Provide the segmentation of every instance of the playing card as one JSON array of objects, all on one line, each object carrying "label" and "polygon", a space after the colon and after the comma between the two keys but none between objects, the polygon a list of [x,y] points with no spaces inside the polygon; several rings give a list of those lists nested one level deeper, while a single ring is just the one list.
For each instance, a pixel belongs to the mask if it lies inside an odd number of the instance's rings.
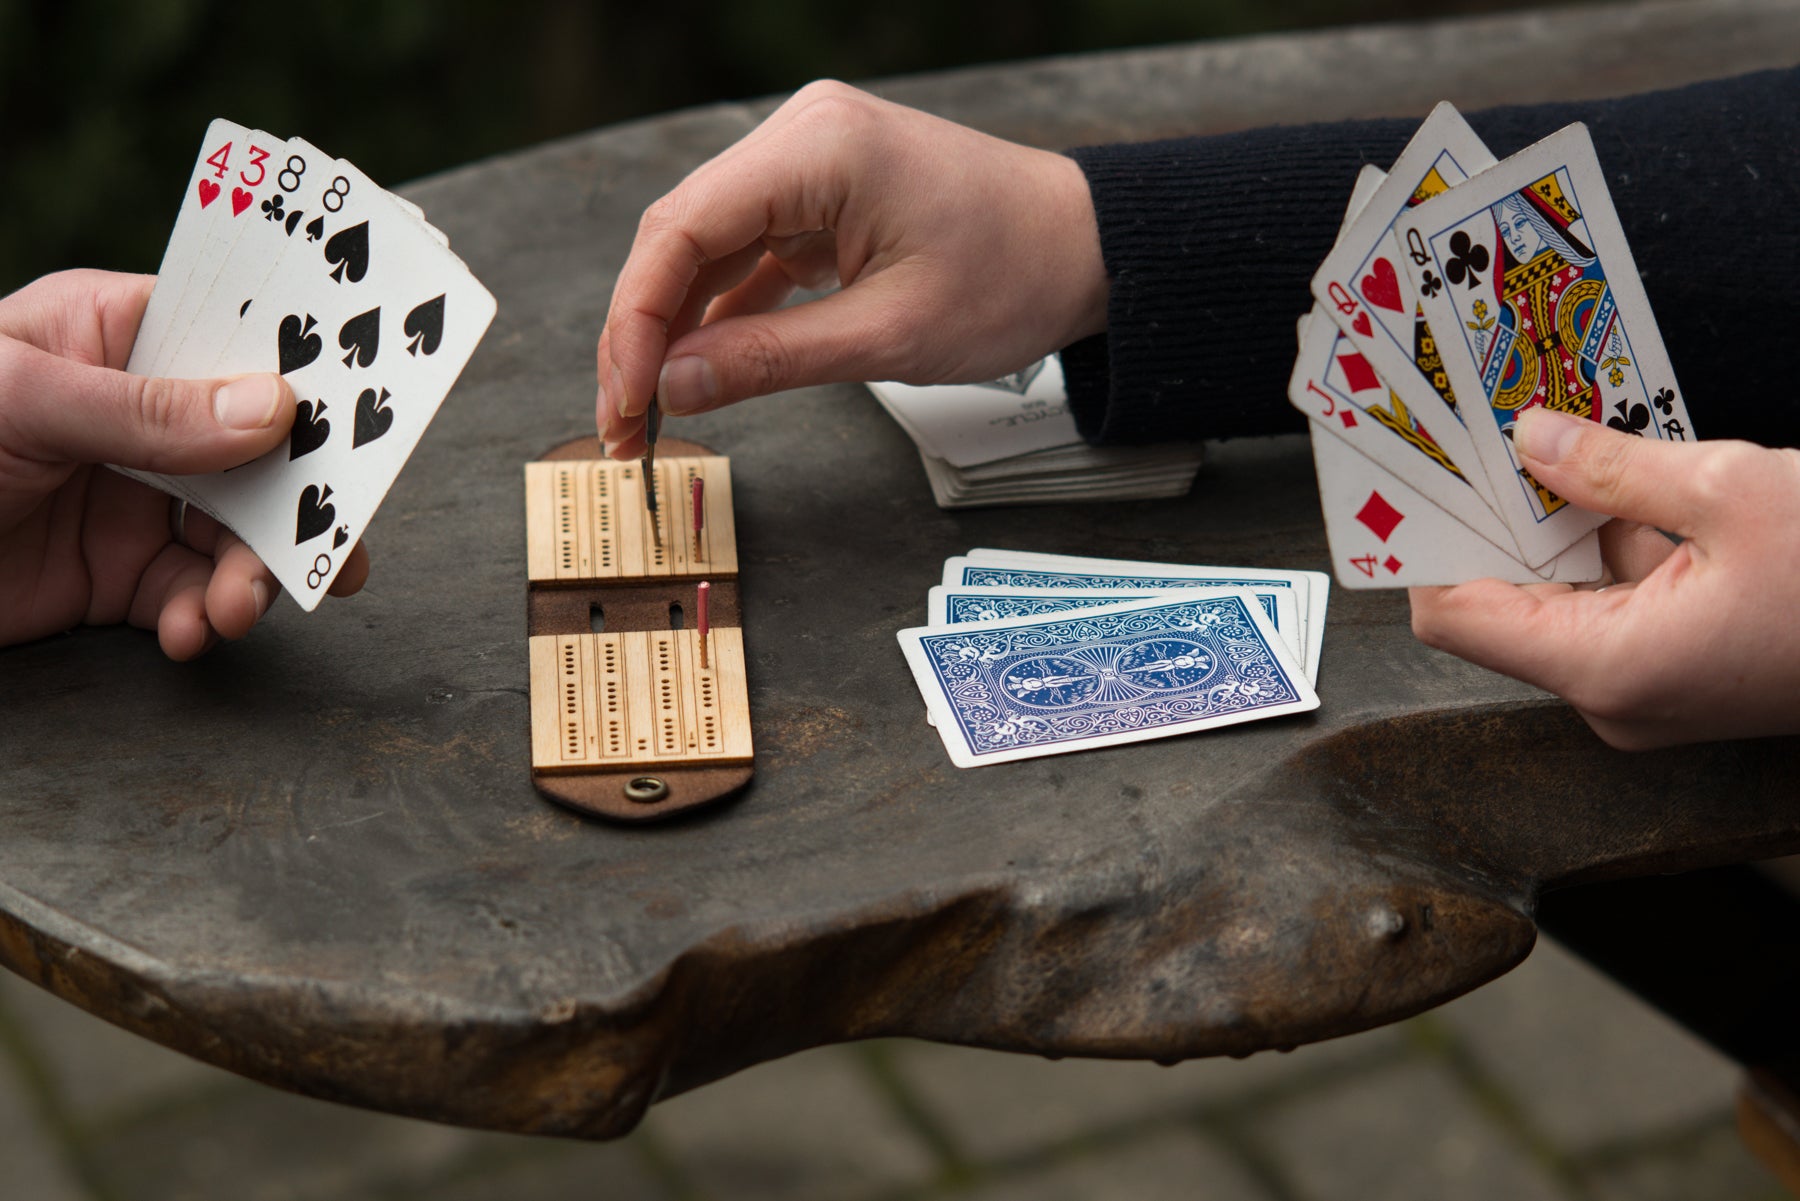
[{"label": "playing card", "polygon": [[1509,436],[1518,411],[1539,404],[1642,436],[1681,440],[1692,437],[1691,424],[1584,125],[1572,125],[1401,216],[1395,235],[1414,252],[1406,261],[1432,329],[1447,334],[1438,344],[1452,388],[1465,402],[1469,430],[1497,501],[1497,511],[1515,535],[1528,565],[1540,562],[1607,518],[1572,507],[1520,469]]},{"label": "playing card", "polygon": [[1069,411],[1059,357],[1053,355],[1008,376],[984,383],[920,386],[889,382],[871,382],[867,386],[926,454],[959,468],[1082,441]]},{"label": "playing card", "polygon": [[[1094,589],[1047,590],[1012,587],[954,587],[939,585],[931,588],[928,599],[928,625],[935,627],[1097,608],[1130,599],[1147,599],[1171,594],[1155,592],[1118,592]],[[1304,660],[1304,642],[1296,599],[1292,588],[1184,589],[1179,591],[1188,596],[1243,594],[1261,606],[1281,638],[1308,675],[1309,682],[1316,683],[1316,674]]]},{"label": "playing card", "polygon": [[1510,583],[1585,582],[1600,579],[1602,569],[1597,533],[1590,532],[1540,570],[1533,570],[1484,539],[1473,536],[1468,528],[1405,482],[1390,474],[1342,441],[1314,425],[1312,446],[1333,567],[1339,583],[1350,589],[1365,589],[1454,584],[1491,576]]},{"label": "playing card", "polygon": [[[161,348],[175,315],[176,308],[196,266],[196,252],[202,243],[215,238],[225,240],[216,229],[243,220],[253,197],[230,178],[233,152],[244,146],[250,131],[233,122],[218,118],[209,125],[183,197],[157,277],[157,282],[147,305],[127,369],[136,374],[146,374],[152,350]],[[233,197],[233,189],[240,189],[242,199]]]},{"label": "playing card", "polygon": [[[1451,104],[1441,103],[1433,110],[1367,201],[1349,223],[1311,281],[1312,294],[1390,390],[1402,399],[1448,457],[1463,468],[1464,486],[1471,488],[1493,509],[1492,492],[1439,364],[1436,342],[1400,260],[1392,230],[1397,219],[1408,207],[1454,187],[1495,160]],[[1425,488],[1428,495],[1438,496],[1439,489]]]},{"label": "playing card", "polygon": [[342,565],[344,548],[359,537],[479,340],[494,312],[493,299],[454,258],[397,208],[374,196],[363,206],[350,205],[317,245],[297,244],[278,293],[251,307],[231,345],[227,362],[232,371],[283,367],[301,403],[289,445],[241,469],[189,480],[188,487],[250,544],[303,605],[311,609]]},{"label": "playing card", "polygon": [[[1359,349],[1315,306],[1313,319],[1306,323],[1288,394],[1292,404],[1310,418],[1314,435],[1335,438],[1402,481],[1495,548],[1516,558],[1519,553],[1510,532],[1481,498],[1462,466],[1456,463],[1407,403],[1387,385]],[[1483,478],[1478,462],[1470,461],[1477,478]]]},{"label": "playing card", "polygon": [[304,609],[316,607],[492,319],[494,300],[417,214],[351,166],[298,139],[282,144],[254,132],[239,140],[256,153],[238,166],[228,145],[202,155],[216,169],[236,167],[247,195],[236,227],[209,242],[188,286],[204,289],[164,335],[178,344],[156,355],[167,372],[199,377],[276,370],[288,378],[300,403],[288,443],[251,464],[206,476],[138,476],[202,507],[248,543]]},{"label": "playing card", "polygon": [[945,560],[943,585],[1011,586],[1046,589],[1072,588],[1159,591],[1187,587],[1285,587],[1294,590],[1306,648],[1301,658],[1315,672],[1321,654],[1330,578],[1321,572],[1187,565],[1069,556],[984,548]]},{"label": "playing card", "polygon": [[[205,240],[192,248],[190,270],[167,328],[161,332],[153,357],[143,368],[156,375],[195,378],[209,374],[227,327],[222,308],[227,301],[218,284],[228,271],[246,272],[245,262],[269,264],[280,250],[276,239],[269,237],[262,216],[271,195],[276,194],[282,141],[261,130],[250,130],[236,143],[220,143],[205,160],[225,174],[219,179],[221,218],[210,223]],[[222,220],[223,211],[232,213],[229,222]],[[138,344],[146,344],[141,332]]]},{"label": "playing card", "polygon": [[1071,615],[1051,615],[899,631],[898,639],[953,763],[967,767],[1133,742],[1314,709],[1319,700],[1257,603],[1240,595],[1200,599],[1177,596],[1123,602]]}]

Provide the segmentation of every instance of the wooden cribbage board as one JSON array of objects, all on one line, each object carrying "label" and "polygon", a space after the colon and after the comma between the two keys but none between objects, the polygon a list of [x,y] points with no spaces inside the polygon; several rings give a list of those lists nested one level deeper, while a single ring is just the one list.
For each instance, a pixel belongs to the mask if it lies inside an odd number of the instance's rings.
[{"label": "wooden cribbage board", "polygon": [[[628,821],[654,820],[724,798],[746,786],[754,769],[737,578],[737,556],[729,461],[692,443],[661,439],[655,464],[661,538],[657,540],[645,505],[641,464],[604,459],[596,439],[568,443],[525,467],[533,780],[538,789],[554,800],[582,811]],[[696,627],[697,585],[708,582],[710,625],[704,667]],[[696,549],[692,520],[691,481],[703,480],[705,520]]]}]

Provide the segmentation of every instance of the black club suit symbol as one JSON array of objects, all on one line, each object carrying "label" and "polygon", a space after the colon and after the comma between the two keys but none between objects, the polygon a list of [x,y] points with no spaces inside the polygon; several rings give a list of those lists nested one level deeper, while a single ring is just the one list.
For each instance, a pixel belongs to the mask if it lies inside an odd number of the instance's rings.
[{"label": "black club suit symbol", "polygon": [[1473,244],[1466,231],[1458,231],[1451,236],[1449,247],[1452,257],[1445,263],[1445,273],[1451,284],[1463,283],[1466,276],[1468,288],[1473,289],[1481,282],[1476,272],[1487,270],[1490,257],[1486,247]]},{"label": "black club suit symbol", "polygon": [[284,207],[284,198],[278,194],[263,201],[260,206],[266,220],[276,223],[282,222],[285,216]]},{"label": "black club suit symbol", "polygon": [[1419,290],[1426,296],[1433,297],[1443,288],[1443,280],[1428,269],[1425,269]]}]

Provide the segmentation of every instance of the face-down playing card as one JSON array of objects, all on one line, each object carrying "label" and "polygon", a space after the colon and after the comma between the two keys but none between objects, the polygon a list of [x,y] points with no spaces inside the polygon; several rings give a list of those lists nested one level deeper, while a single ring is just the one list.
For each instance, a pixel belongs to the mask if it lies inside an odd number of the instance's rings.
[{"label": "face-down playing card", "polygon": [[1399,218],[1395,234],[1421,253],[1407,263],[1431,326],[1444,334],[1439,344],[1452,387],[1465,401],[1469,430],[1494,491],[1497,508],[1532,563],[1536,554],[1554,552],[1606,518],[1577,508],[1547,490],[1520,467],[1511,444],[1512,423],[1524,408],[1541,405],[1642,436],[1686,441],[1694,433],[1585,127],[1574,124]]},{"label": "face-down playing card", "polygon": [[944,562],[943,585],[1017,586],[1030,588],[1159,591],[1189,587],[1284,587],[1294,592],[1299,612],[1304,650],[1300,660],[1315,679],[1321,656],[1330,579],[1325,573],[1249,567],[1219,567],[1098,558],[977,547],[964,556],[955,556]]},{"label": "face-down playing card", "polygon": [[[1146,599],[1169,594],[1161,591],[1120,591],[1089,589],[1046,589],[936,585],[929,590],[927,624],[934,627],[1010,618],[1069,612],[1115,604],[1125,600]],[[1316,666],[1305,661],[1305,639],[1296,598],[1292,588],[1236,588],[1177,589],[1187,596],[1243,594],[1259,605],[1308,676],[1309,682],[1316,683]]]},{"label": "face-down playing card", "polygon": [[1065,614],[899,631],[899,640],[952,762],[967,767],[1146,740],[1313,709],[1319,700],[1255,600],[1240,595],[1194,599],[1177,594]]}]

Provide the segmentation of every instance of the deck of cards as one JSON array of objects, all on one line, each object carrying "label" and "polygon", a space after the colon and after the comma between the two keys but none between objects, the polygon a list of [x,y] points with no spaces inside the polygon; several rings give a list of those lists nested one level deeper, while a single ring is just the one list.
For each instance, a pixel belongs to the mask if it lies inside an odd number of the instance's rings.
[{"label": "deck of cards", "polygon": [[207,512],[247,542],[306,611],[319,603],[478,343],[495,313],[495,302],[415,206],[381,189],[355,167],[304,143],[216,119],[207,129],[127,368],[131,373],[192,379],[276,370],[288,378],[300,402],[290,441],[253,463],[212,475],[174,476],[126,472]]},{"label": "deck of cards", "polygon": [[1368,166],[1358,180],[1339,239],[1311,282],[1315,306],[1300,322],[1300,351],[1288,392],[1291,404],[1307,415],[1334,572],[1351,589],[1453,584],[1490,576],[1514,583],[1593,581],[1603,573],[1596,530],[1606,517],[1573,507],[1521,468],[1511,442],[1512,424],[1521,411],[1538,404],[1639,436],[1686,441],[1695,435],[1585,127],[1574,124],[1498,163],[1451,105],[1438,105],[1388,172]]},{"label": "deck of cards", "polygon": [[1060,360],[1053,355],[1011,375],[979,384],[919,386],[888,382],[873,382],[867,386],[918,447],[935,499],[942,508],[1174,497],[1186,494],[1203,459],[1200,445],[1096,448],[1080,438],[1069,410]]},{"label": "deck of cards", "polygon": [[1315,690],[1330,578],[1319,572],[1196,566],[978,549],[946,561],[942,584],[930,590],[928,626],[898,631],[899,641],[936,729],[956,766],[970,767],[1148,740],[1315,709],[1320,704]]}]

